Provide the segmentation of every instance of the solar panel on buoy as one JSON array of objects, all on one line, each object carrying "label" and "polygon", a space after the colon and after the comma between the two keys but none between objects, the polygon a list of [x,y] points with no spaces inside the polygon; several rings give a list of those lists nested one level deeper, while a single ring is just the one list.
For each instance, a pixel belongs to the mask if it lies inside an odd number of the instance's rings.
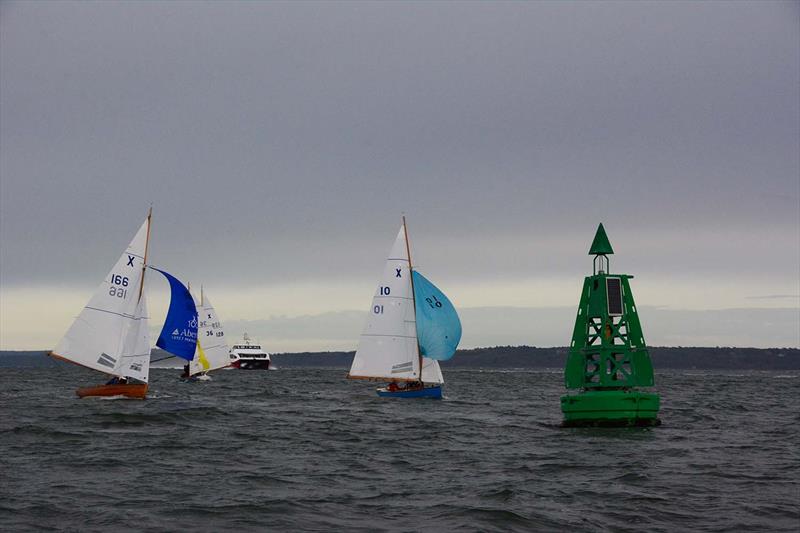
[{"label": "solar panel on buoy", "polygon": [[608,277],[606,281],[608,309],[608,314],[611,316],[620,316],[623,314],[622,291],[620,278]]}]

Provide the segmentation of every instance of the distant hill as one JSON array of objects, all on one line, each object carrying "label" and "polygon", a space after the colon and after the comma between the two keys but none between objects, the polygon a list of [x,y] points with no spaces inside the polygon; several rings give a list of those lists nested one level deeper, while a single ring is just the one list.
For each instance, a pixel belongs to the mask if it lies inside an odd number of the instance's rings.
[{"label": "distant hill", "polygon": [[[650,347],[650,352],[656,369],[766,370],[800,370],[800,348],[772,348],[768,349],[721,347]],[[569,350],[565,347],[542,348],[523,346],[499,346],[458,351],[453,359],[441,363],[444,368],[563,368]],[[313,352],[272,354],[272,360],[277,367],[326,367],[349,368],[354,352]],[[0,355],[0,367],[58,366],[66,363],[54,360],[46,356],[44,351],[2,351]],[[153,353],[153,361],[170,356],[157,348]]]},{"label": "distant hill", "polygon": [[[655,368],[735,370],[800,370],[800,349],[792,348],[757,349],[753,348],[661,347],[650,347],[650,352]],[[540,348],[525,346],[499,346],[458,351],[452,359],[441,363],[443,368],[564,368],[568,351],[567,347]],[[307,352],[301,353],[273,354],[272,358],[276,366],[305,367],[327,366],[349,368],[354,352]]]}]

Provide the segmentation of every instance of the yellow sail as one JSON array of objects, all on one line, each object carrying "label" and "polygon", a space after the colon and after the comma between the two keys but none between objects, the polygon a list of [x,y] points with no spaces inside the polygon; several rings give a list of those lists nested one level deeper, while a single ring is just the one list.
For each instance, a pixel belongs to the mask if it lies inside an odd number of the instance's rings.
[{"label": "yellow sail", "polygon": [[198,359],[203,370],[206,371],[210,368],[210,364],[208,361],[200,343],[198,339],[197,344],[197,353]]}]

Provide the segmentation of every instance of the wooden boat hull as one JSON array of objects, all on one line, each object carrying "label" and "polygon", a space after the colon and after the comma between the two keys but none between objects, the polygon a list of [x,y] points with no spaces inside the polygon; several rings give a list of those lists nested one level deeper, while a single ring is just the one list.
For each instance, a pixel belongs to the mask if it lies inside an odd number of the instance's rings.
[{"label": "wooden boat hull", "polygon": [[442,389],[441,385],[431,387],[427,387],[420,389],[391,391],[386,388],[380,388],[376,390],[379,397],[408,398],[425,398],[442,399]]},{"label": "wooden boat hull", "polygon": [[120,396],[137,399],[145,399],[149,384],[143,383],[141,384],[125,384],[103,385],[80,388],[76,390],[77,396],[81,398],[97,396],[99,397]]}]

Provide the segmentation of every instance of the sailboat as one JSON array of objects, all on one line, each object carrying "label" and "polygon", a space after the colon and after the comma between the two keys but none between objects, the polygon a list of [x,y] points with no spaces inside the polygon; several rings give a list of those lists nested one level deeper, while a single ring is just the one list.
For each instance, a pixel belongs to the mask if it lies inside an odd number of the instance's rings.
[{"label": "sailboat", "polygon": [[387,386],[377,389],[377,394],[382,397],[412,398],[417,397],[441,398],[444,379],[438,361],[450,359],[454,354],[461,337],[461,324],[454,307],[445,295],[412,266],[406,222],[403,216],[401,227],[388,257],[380,283],[373,298],[367,321],[347,378],[388,382]]},{"label": "sailboat", "polygon": [[108,384],[92,387],[79,388],[75,393],[81,398],[89,396],[122,396],[144,400],[148,387],[150,360],[150,344],[146,300],[144,290],[152,211],[152,207],[145,220],[124,252],[53,351],[49,352],[49,356],[83,366],[113,376]]},{"label": "sailboat", "polygon": [[229,366],[230,362],[229,350],[225,340],[223,327],[210,300],[205,295],[201,284],[200,301],[197,305],[198,315],[198,334],[195,357],[189,363],[188,378],[202,381],[211,379],[208,372]]},{"label": "sailboat", "polygon": [[198,337],[198,314],[195,302],[188,288],[178,279],[165,271],[150,267],[165,276],[169,283],[171,292],[170,303],[163,327],[157,340],[156,345],[166,351],[191,363],[195,356],[195,349]]}]

